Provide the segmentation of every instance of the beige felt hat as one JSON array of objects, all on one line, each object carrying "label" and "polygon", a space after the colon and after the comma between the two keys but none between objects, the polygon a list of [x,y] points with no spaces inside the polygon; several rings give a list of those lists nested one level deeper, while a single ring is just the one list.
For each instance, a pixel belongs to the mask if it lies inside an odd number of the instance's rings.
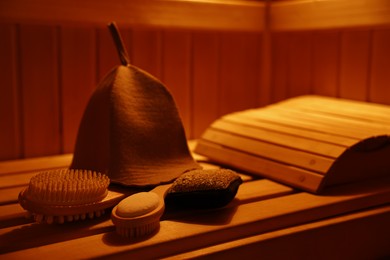
[{"label": "beige felt hat", "polygon": [[71,169],[86,169],[106,173],[112,182],[128,186],[141,186],[156,185],[172,181],[186,171],[199,168],[198,164],[194,161],[189,151],[183,126],[174,99],[166,87],[157,79],[148,73],[132,65],[121,62],[125,65],[117,66],[106,75],[100,83],[90,99],[83,116],[79,129]]}]

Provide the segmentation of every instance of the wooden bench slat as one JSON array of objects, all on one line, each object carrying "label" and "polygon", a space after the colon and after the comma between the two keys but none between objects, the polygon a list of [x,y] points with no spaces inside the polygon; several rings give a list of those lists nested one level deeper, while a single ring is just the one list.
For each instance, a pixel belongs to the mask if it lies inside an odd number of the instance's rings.
[{"label": "wooden bench slat", "polygon": [[318,132],[289,125],[281,124],[277,122],[266,121],[260,120],[254,120],[249,118],[245,116],[245,113],[234,113],[223,117],[224,121],[251,126],[281,133],[284,133],[297,136],[304,136],[307,138],[320,141],[326,143],[336,144],[341,146],[348,147],[356,143],[357,139],[355,138],[345,137],[333,135],[328,133]]},{"label": "wooden bench slat", "polygon": [[1,222],[14,218],[18,218],[24,216],[25,212],[25,210],[17,203],[12,203],[14,204],[4,205],[0,205],[0,210],[1,208],[0,215],[0,220]]},{"label": "wooden bench slat", "polygon": [[[172,255],[163,258],[164,260],[185,259],[193,259],[200,257],[214,259],[228,259],[251,258],[255,257],[271,259],[287,259],[291,257],[306,259],[314,259],[318,257],[318,252],[321,252],[321,258],[328,259],[334,258],[336,251],[338,257],[345,259],[370,258],[376,258],[388,253],[388,241],[390,241],[390,225],[382,226],[390,217],[390,204],[365,211],[360,211],[310,223],[270,232],[243,238],[216,245],[210,246],[176,255]],[[366,246],[359,248],[356,247],[357,242]],[[348,243],[345,243],[345,234],[348,234]],[[339,250],[341,243],[342,245],[343,251]],[[304,243],[305,246],[296,246]],[[281,250],[284,248],[288,248],[288,250]],[[378,236],[379,229],[381,236]],[[310,248],[309,252],[306,248]]]},{"label": "wooden bench slat", "polygon": [[[291,188],[265,179],[243,183],[240,187],[234,200],[228,205],[224,209],[237,207],[241,205],[257,201],[269,199],[294,193],[296,191]],[[26,224],[19,227],[11,227],[0,230],[0,236],[10,234],[16,229],[25,230],[25,232],[20,231],[18,235],[18,240],[24,241],[15,245],[11,238],[6,244],[9,252],[11,251],[23,249],[34,246],[43,246],[48,244],[50,240],[56,241],[61,240],[61,237],[64,231],[60,226],[61,234],[52,233],[58,225],[53,225],[51,229],[47,229],[43,223],[41,230],[37,227],[31,228],[38,237],[47,237],[46,240],[32,242],[27,240],[31,234],[29,230],[30,224]],[[80,232],[83,226],[89,226],[89,222],[93,223],[102,222],[89,228],[90,229],[99,229],[112,226],[112,223],[105,217],[101,217],[102,221],[94,220],[80,221],[81,223],[69,223],[62,225],[69,228],[68,234],[66,235],[67,239],[73,239],[70,233],[74,232],[75,234],[73,238],[90,235],[90,233],[84,234]],[[26,211],[21,208],[18,204],[0,206],[0,220],[3,225],[18,218],[22,218]],[[184,211],[171,209],[171,212],[167,209],[162,218],[166,220],[180,218],[193,215],[202,214],[207,211],[220,211],[220,209],[202,210],[195,210],[187,209]],[[32,226],[36,226],[39,224],[32,224]],[[3,209],[9,212],[8,213],[3,211]]]},{"label": "wooden bench slat", "polygon": [[[26,211],[18,204],[14,203],[12,204],[4,205],[0,205],[0,230],[7,230],[4,228],[12,227],[16,227],[25,224],[29,223],[32,221],[29,219],[25,218],[26,214]],[[2,251],[0,246],[0,252]]]},{"label": "wooden bench slat", "polygon": [[[223,147],[214,143],[203,140],[199,140],[197,150],[203,154],[205,154],[212,158],[217,162],[224,163],[229,162],[230,167],[235,167],[261,177],[266,177],[277,181],[281,181],[284,183],[310,191],[315,192],[323,179],[322,175],[299,168],[290,166],[261,158],[260,157],[240,152]],[[218,157],[212,156],[218,154]]]},{"label": "wooden bench slat", "polygon": [[286,119],[294,120],[298,127],[302,122],[309,123],[315,125],[320,129],[323,128],[327,130],[341,134],[345,136],[357,137],[361,139],[367,138],[374,135],[377,135],[378,131],[372,131],[368,128],[367,131],[357,128],[352,127],[346,123],[335,123],[329,120],[327,121],[307,113],[303,113],[291,111],[280,109],[269,109],[267,108],[262,111],[262,113],[272,117],[277,116],[282,121]]},{"label": "wooden bench slat", "polygon": [[344,115],[336,115],[328,113],[320,113],[315,110],[309,109],[301,109],[286,107],[278,106],[276,107],[272,107],[272,111],[289,117],[293,117],[301,119],[306,120],[317,122],[324,124],[333,126],[339,128],[343,130],[348,131],[352,129],[357,132],[368,133],[371,135],[375,135],[387,133],[390,133],[390,127],[386,124],[374,122],[371,122],[367,120],[361,120],[351,117]]},{"label": "wooden bench slat", "polygon": [[[19,173],[32,172],[36,172],[60,168],[67,168],[71,163],[74,154],[63,154],[59,155],[29,158],[16,160],[0,161],[0,178],[4,175]],[[188,146],[191,151],[193,151],[196,144],[196,140],[188,140]],[[192,153],[195,159],[201,161],[208,161],[204,156],[198,154]]]},{"label": "wooden bench slat", "polygon": [[238,136],[233,135],[229,133],[219,131],[209,128],[202,136],[203,140],[216,143],[228,148],[230,148],[255,155],[289,165],[290,165],[317,172],[323,174],[327,172],[334,160],[314,154],[292,149],[267,143]]},{"label": "wooden bench slat", "polygon": [[36,172],[51,169],[60,168],[64,168],[69,166],[73,157],[73,154],[65,154],[63,155],[59,155],[44,157],[31,158],[20,160],[16,160],[4,161],[0,162],[0,176],[6,174],[26,172],[32,171]]},{"label": "wooden bench slat", "polygon": [[[145,240],[133,242],[125,241],[114,233],[111,226],[104,228],[104,232],[64,241],[4,254],[3,257],[48,257],[59,254],[64,257],[81,258],[104,257],[131,257],[156,258],[181,253],[199,248],[230,241],[235,239],[254,235],[294,226],[329,217],[366,208],[384,204],[390,202],[390,191],[389,178],[385,181],[377,181],[340,187],[330,190],[326,196],[318,196],[304,192],[256,202],[245,204],[231,211],[215,211],[193,216],[187,216],[180,219],[161,221],[159,233]],[[31,238],[37,236],[31,233]]]},{"label": "wooden bench slat", "polygon": [[245,116],[257,120],[264,120],[268,121],[275,122],[293,127],[306,129],[311,131],[323,133],[344,137],[351,138],[359,140],[370,136],[367,134],[362,134],[353,130],[349,129],[347,133],[339,131],[341,130],[334,127],[318,123],[319,122],[306,121],[295,118],[288,117],[274,113],[258,113],[256,110],[246,111]]},{"label": "wooden bench slat", "polygon": [[288,147],[293,149],[302,150],[311,153],[333,158],[337,158],[345,151],[345,147],[342,147],[338,145],[326,143],[314,140],[309,139],[305,136],[297,136],[291,135],[287,133],[280,133],[276,132],[253,127],[252,125],[247,126],[239,124],[228,122],[223,119],[215,122],[211,125],[211,128],[223,131],[261,141],[275,144],[275,145]]},{"label": "wooden bench slat", "polygon": [[18,200],[18,196],[20,192],[25,186],[20,186],[16,187],[8,188],[4,189],[0,189],[0,205],[8,204],[12,203],[16,203]]},{"label": "wooden bench slat", "polygon": [[347,116],[362,120],[367,122],[386,123],[390,123],[390,109],[388,106],[380,104],[364,102],[353,100],[349,100],[336,98],[332,98],[323,96],[303,96],[295,98],[290,99],[280,102],[285,106],[290,106],[297,107],[306,108],[324,113],[331,113],[337,115]]},{"label": "wooden bench slat", "polygon": [[29,182],[30,178],[37,174],[39,172],[25,172],[27,173],[4,175],[0,175],[0,190],[6,188],[11,188],[16,186],[23,187],[21,186],[26,186]]},{"label": "wooden bench slat", "polygon": [[322,102],[317,102],[313,103],[309,102],[305,104],[290,104],[288,103],[280,107],[293,110],[300,111],[305,111],[331,117],[342,119],[348,119],[355,122],[359,122],[375,126],[382,126],[387,123],[390,123],[390,120],[387,115],[389,115],[388,109],[384,109],[380,111],[375,111],[369,107],[364,106],[359,108],[355,108],[351,107],[348,103],[337,104],[333,103],[329,103],[322,104]]}]

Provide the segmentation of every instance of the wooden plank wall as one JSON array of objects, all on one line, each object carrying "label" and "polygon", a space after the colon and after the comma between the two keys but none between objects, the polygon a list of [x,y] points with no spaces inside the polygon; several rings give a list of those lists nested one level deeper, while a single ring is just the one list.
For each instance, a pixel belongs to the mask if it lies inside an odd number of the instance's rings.
[{"label": "wooden plank wall", "polygon": [[390,104],[390,7],[387,0],[291,1],[260,2],[250,1],[229,1],[225,4],[215,1],[148,1],[149,8],[145,8],[145,1],[106,0],[82,1],[40,1],[40,5],[27,0],[5,0],[0,2],[0,76],[2,80],[0,88],[0,160],[4,160],[72,152],[79,122],[87,100],[101,78],[119,61],[105,24],[110,20],[117,20],[134,64],[150,72],[161,79],[171,90],[179,107],[188,138],[197,138],[212,121],[226,113],[264,105],[290,97],[310,93]]},{"label": "wooden plank wall", "polygon": [[327,0],[321,1],[295,0],[293,1],[276,1],[271,4],[269,25],[271,33],[272,54],[271,67],[271,101],[275,102],[290,97],[309,93],[386,104],[390,105],[390,2],[386,0]]},{"label": "wooden plank wall", "polygon": [[[120,62],[107,29],[88,26],[58,26],[22,23],[24,24],[0,24],[0,35],[8,35],[0,40],[1,63],[0,76],[3,80],[1,88],[0,103],[1,132],[0,137],[0,160],[72,152],[80,120],[85,106],[97,83],[110,70]],[[124,27],[122,33],[133,63],[161,79],[171,91],[179,108],[188,138],[197,138],[212,121],[223,114],[238,110],[259,106],[259,76],[261,33],[253,32],[236,32],[158,29],[154,28],[136,28]],[[245,86],[245,91],[238,87]]]},{"label": "wooden plank wall", "polygon": [[390,105],[390,28],[357,28],[353,29],[337,29],[316,31],[272,32],[272,76],[271,101],[276,102],[291,97],[309,93],[385,104]]}]

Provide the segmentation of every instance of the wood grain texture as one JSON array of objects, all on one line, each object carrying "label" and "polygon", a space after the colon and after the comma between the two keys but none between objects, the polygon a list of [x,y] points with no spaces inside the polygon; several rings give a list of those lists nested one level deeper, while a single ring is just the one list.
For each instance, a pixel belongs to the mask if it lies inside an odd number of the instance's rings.
[{"label": "wood grain texture", "polygon": [[191,50],[192,46],[191,37],[192,37],[190,32],[182,31],[165,31],[163,34],[163,41],[162,45],[163,51],[162,75],[161,79],[162,81],[172,94],[176,102],[186,133],[187,138],[191,138],[192,134],[192,112],[191,91],[192,87],[191,82]]},{"label": "wood grain texture", "polygon": [[225,115],[222,119],[228,122],[232,122],[243,125],[247,125],[258,128],[264,129],[281,133],[289,134],[295,136],[304,136],[312,140],[316,140],[347,147],[353,145],[358,140],[353,138],[341,136],[332,135],[332,134],[319,131],[315,132],[311,131],[310,128],[306,129],[303,127],[299,128],[295,128],[293,124],[289,124],[277,118],[271,119],[274,117],[259,117],[254,114],[252,118],[249,114],[248,116],[237,117],[233,115]]},{"label": "wood grain texture", "polygon": [[356,29],[352,30],[345,29],[341,30],[326,30],[311,32],[273,32],[272,37],[273,47],[271,80],[272,88],[272,101],[279,101],[300,94],[318,94],[326,96],[331,96],[388,104],[388,91],[386,87],[389,77],[389,70],[387,54],[388,50],[387,44],[390,33],[389,29]]},{"label": "wood grain texture", "polygon": [[132,40],[128,49],[132,58],[131,62],[136,66],[146,71],[156,77],[161,79],[162,73],[162,30],[144,29],[132,29]]},{"label": "wood grain texture", "polygon": [[328,96],[337,96],[339,77],[340,34],[340,32],[336,31],[326,31],[324,32],[315,32],[313,35],[313,62],[312,83],[313,93],[316,94]]},{"label": "wood grain texture", "polygon": [[74,154],[62,154],[64,155],[59,155],[47,157],[39,157],[24,159],[23,161],[17,160],[12,160],[2,161],[0,165],[0,176],[15,173],[19,173],[28,172],[32,169],[37,171],[41,171],[51,169],[68,167],[70,165],[73,155]]},{"label": "wood grain texture", "polygon": [[237,168],[255,175],[260,172],[265,178],[269,178],[286,183],[290,185],[313,192],[317,191],[315,187],[319,186],[323,178],[322,175],[296,167],[292,167],[283,163],[280,163],[257,156],[249,153],[227,148],[215,143],[201,140],[199,140],[199,144],[196,148],[196,152],[208,156],[213,161],[225,165],[228,163],[230,167]]},{"label": "wood grain texture", "polygon": [[192,54],[193,58],[192,75],[192,79],[193,117],[193,136],[196,137],[200,136],[209,125],[217,118],[222,115],[219,110],[220,92],[220,80],[218,76],[218,72],[220,67],[220,38],[218,32],[195,32],[193,35],[193,47]]},{"label": "wood grain texture", "polygon": [[[336,184],[353,182],[385,175],[390,164],[387,159],[390,150],[389,141],[390,128],[380,115],[390,115],[389,106],[373,105],[362,102],[308,95],[287,100],[261,108],[232,113],[217,120],[206,130],[199,141],[195,151],[213,161],[232,167],[251,172],[255,175],[269,178],[299,188],[316,193],[323,192],[323,189]],[[295,128],[297,131],[285,131],[289,128]],[[361,111],[368,111],[365,116]],[[307,130],[314,134],[306,134]],[[343,142],[335,143],[336,139]]]},{"label": "wood grain texture", "polygon": [[[276,145],[248,138],[241,136],[223,132],[219,132],[209,128],[202,137],[203,140],[221,145],[225,148],[241,152],[245,154],[249,154],[272,161],[274,161],[291,166],[307,169],[320,174],[324,174],[328,171],[334,160],[320,156],[310,152],[309,153],[300,151],[286,147]],[[216,160],[218,160],[218,154],[215,154]],[[212,155],[206,154],[205,155],[209,155],[211,159],[213,159]],[[227,159],[224,163],[230,163]]]},{"label": "wood grain texture", "polygon": [[[232,259],[246,258],[277,259],[297,258],[295,259],[312,258],[318,258],[318,252],[321,252],[321,256],[328,259],[337,256],[345,259],[370,258],[380,258],[388,256],[388,242],[390,239],[390,226],[381,224],[390,217],[390,206],[379,207],[366,211],[360,211],[333,218],[280,230],[252,236],[216,245],[209,246],[192,251],[167,257],[166,260],[206,258],[209,259]],[[347,239],[350,243],[344,243]],[[307,246],[297,246],[303,244]]]},{"label": "wood grain texture", "polygon": [[264,14],[264,3],[260,2],[246,1],[186,1],[170,0],[166,1],[150,0],[146,2],[142,0],[134,0],[130,1],[122,0],[115,0],[108,2],[104,0],[93,0],[79,1],[75,0],[59,1],[42,0],[38,3],[24,0],[6,0],[0,2],[0,20],[47,24],[79,24],[81,23],[100,26],[114,20],[121,24],[128,26],[142,27],[146,26],[150,27],[192,29],[208,29],[247,31],[261,31],[264,26],[264,21],[262,18]]},{"label": "wood grain texture", "polygon": [[62,141],[63,143],[62,152],[65,153],[73,152],[79,125],[85,108],[90,96],[96,87],[96,40],[96,35],[94,30],[90,28],[70,27],[65,27],[61,29],[60,42],[61,50],[60,56],[61,62],[61,102],[62,108],[61,112],[62,116]]},{"label": "wood grain texture", "polygon": [[294,34],[290,33],[289,41],[288,70],[288,96],[291,97],[309,93],[313,92],[312,91],[312,34],[309,32],[299,32]]},{"label": "wood grain texture", "polygon": [[[312,153],[332,158],[337,158],[345,151],[345,147],[325,142],[319,142],[318,140],[314,140],[308,139],[305,135],[299,136],[288,133],[282,133],[277,130],[269,129],[265,129],[257,126],[259,124],[249,124],[247,125],[237,124],[228,120],[221,119],[211,125],[213,130],[226,131],[226,129],[229,129],[230,134],[233,134],[252,139],[269,143],[276,145],[284,146],[289,148]],[[239,120],[235,120],[236,123]]]},{"label": "wood grain texture", "polygon": [[372,102],[380,103],[389,105],[390,103],[390,42],[390,29],[384,29],[382,30],[374,30],[372,37],[372,62],[370,74],[371,76],[370,87],[369,89],[368,100]]},{"label": "wood grain texture", "polygon": [[[322,113],[329,113],[340,117],[344,117],[347,115],[351,116],[353,113],[353,119],[357,120],[361,120],[367,127],[373,123],[379,123],[383,129],[388,129],[390,107],[387,105],[378,104],[353,100],[337,99],[330,97],[320,97],[310,96],[311,102],[305,102],[304,106],[302,106],[303,109],[308,106],[313,110]],[[290,103],[294,106],[297,106],[300,98],[299,98],[289,100],[284,103]],[[325,102],[326,106],[323,102]]]},{"label": "wood grain texture", "polygon": [[276,33],[272,32],[272,42],[271,71],[271,102],[277,102],[287,98],[288,96],[288,75],[289,65],[288,61],[289,49],[288,42],[289,38],[289,34],[285,33]]},{"label": "wood grain texture", "polygon": [[366,30],[359,30],[355,31],[344,32],[342,36],[340,75],[340,83],[339,96],[343,98],[348,98],[358,100],[367,100],[367,96],[369,76],[369,72],[371,49],[371,38],[370,31]]},{"label": "wood grain texture", "polygon": [[22,87],[22,93],[24,156],[28,157],[39,156],[50,154],[57,154],[61,152],[60,119],[59,86],[59,82],[58,73],[59,69],[58,62],[58,35],[55,27],[34,25],[22,25],[20,33],[20,56],[22,61],[21,66],[20,76]]},{"label": "wood grain texture", "polygon": [[259,96],[259,86],[260,82],[259,72],[261,49],[261,37],[256,34],[223,33],[221,37],[220,58],[220,68],[219,72],[220,84],[220,109],[220,113],[224,114],[252,107],[258,107],[260,99]]},{"label": "wood grain texture", "polygon": [[382,26],[386,26],[390,25],[390,5],[388,1],[384,0],[337,0],[339,1],[327,0],[318,1],[310,0],[297,0],[295,1],[276,1],[271,4],[270,24],[271,30],[281,31],[284,30],[310,30],[335,28],[352,27]]},{"label": "wood grain texture", "polygon": [[17,40],[18,34],[16,25],[8,24],[1,24],[0,27],[0,77],[2,80],[2,84],[0,88],[0,128],[1,126],[0,143],[2,148],[0,148],[0,160],[5,160],[19,157],[22,155],[23,149],[22,144],[20,114],[21,107],[20,100],[20,90],[19,79],[17,76],[19,63],[17,45]]}]

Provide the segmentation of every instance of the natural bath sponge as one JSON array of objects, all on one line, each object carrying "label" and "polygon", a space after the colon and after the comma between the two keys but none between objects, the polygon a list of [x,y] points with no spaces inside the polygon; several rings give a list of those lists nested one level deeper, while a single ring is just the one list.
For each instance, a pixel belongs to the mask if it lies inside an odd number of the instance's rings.
[{"label": "natural bath sponge", "polygon": [[182,207],[201,208],[213,208],[225,206],[227,204],[234,198],[242,181],[241,177],[234,171],[226,169],[211,169],[207,170],[195,170],[185,173],[175,180],[168,192],[165,199],[167,204],[170,205]]}]

